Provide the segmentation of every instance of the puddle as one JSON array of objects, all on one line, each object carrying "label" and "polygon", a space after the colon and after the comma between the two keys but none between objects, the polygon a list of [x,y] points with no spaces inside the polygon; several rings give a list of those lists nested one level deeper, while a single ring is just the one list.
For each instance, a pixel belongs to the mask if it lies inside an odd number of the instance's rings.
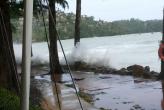
[{"label": "puddle", "polygon": [[[101,108],[113,110],[162,110],[161,105],[161,101],[163,97],[161,82],[159,81],[146,80],[139,78],[133,78],[132,76],[128,76],[112,75],[111,74],[107,75],[90,73],[78,72],[74,72],[73,76],[76,80],[77,87],[84,91],[85,92],[94,95],[94,101],[92,104],[97,108]],[[72,84],[69,74],[64,74],[59,78],[62,80],[58,81],[58,82],[66,84]],[[50,77],[48,76],[44,76],[42,77],[38,76],[34,78],[40,79],[44,79],[45,80],[50,81]],[[50,94],[48,93],[53,91],[46,90],[49,92],[45,94]],[[63,89],[61,87],[61,95],[62,93]],[[66,100],[70,102],[71,102],[71,98],[70,100]],[[71,91],[75,91],[72,88]]]}]

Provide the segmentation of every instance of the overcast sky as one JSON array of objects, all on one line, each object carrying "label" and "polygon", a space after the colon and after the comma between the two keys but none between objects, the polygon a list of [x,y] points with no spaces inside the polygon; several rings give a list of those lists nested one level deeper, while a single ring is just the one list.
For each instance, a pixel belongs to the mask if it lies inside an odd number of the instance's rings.
[{"label": "overcast sky", "polygon": [[[164,0],[81,0],[82,2],[82,15],[95,16],[93,17],[97,20],[99,19],[107,21],[112,21],[117,20],[134,18],[138,18],[142,20],[155,19],[162,19],[163,15],[162,16],[162,12],[164,5]],[[67,0],[69,4],[69,9],[66,9],[65,12],[74,12],[75,14],[76,6],[76,0]]]}]

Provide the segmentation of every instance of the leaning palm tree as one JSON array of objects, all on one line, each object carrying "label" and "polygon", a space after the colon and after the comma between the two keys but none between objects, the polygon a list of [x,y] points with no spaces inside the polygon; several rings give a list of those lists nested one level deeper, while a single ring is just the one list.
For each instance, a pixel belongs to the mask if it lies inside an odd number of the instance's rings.
[{"label": "leaning palm tree", "polygon": [[76,46],[79,41],[80,43],[80,27],[81,13],[81,0],[76,0],[76,14],[75,27],[74,40],[74,45]]}]

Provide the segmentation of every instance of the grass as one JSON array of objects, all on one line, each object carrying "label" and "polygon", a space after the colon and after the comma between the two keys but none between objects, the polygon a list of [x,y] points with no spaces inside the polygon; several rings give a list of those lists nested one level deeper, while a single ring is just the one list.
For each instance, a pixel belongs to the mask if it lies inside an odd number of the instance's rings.
[{"label": "grass", "polygon": [[[19,110],[20,108],[20,98],[18,96],[11,92],[5,89],[1,88],[0,89],[0,110]],[[38,106],[31,106],[30,104],[30,109],[28,110],[43,110]]]}]

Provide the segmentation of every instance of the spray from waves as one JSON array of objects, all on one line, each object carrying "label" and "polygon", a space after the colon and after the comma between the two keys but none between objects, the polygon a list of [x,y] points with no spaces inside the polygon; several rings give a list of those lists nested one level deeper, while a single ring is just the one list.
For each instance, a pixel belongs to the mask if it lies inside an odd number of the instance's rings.
[{"label": "spray from waves", "polygon": [[[83,62],[84,62],[90,65],[101,66],[106,66],[106,67],[110,66],[110,62],[109,51],[108,49],[91,49],[84,45],[84,44],[81,43],[79,44],[75,47],[74,46],[70,52],[66,54],[69,64],[73,64],[78,61]],[[64,66],[65,64],[65,62],[63,56],[61,59],[61,62]]]},{"label": "spray from waves", "polygon": [[[67,48],[66,55],[67,59],[69,64],[74,64],[74,62],[81,61],[79,62],[84,62],[90,65],[101,66],[107,66],[107,68],[110,64],[109,62],[110,60],[109,55],[109,51],[108,49],[104,49],[98,48],[100,49],[94,48],[96,49],[89,48],[83,44],[81,42],[77,47],[73,47],[73,48],[69,50]],[[32,62],[32,65],[48,65],[49,63],[49,57],[48,46],[47,48],[46,43],[42,42],[43,43],[34,43],[33,46],[33,57],[31,58]],[[20,44],[15,44],[14,47],[16,59],[16,62],[19,64],[21,64],[22,58],[22,45]],[[63,54],[59,48],[59,56],[60,62],[63,66],[64,65],[66,64],[64,59]]]}]

